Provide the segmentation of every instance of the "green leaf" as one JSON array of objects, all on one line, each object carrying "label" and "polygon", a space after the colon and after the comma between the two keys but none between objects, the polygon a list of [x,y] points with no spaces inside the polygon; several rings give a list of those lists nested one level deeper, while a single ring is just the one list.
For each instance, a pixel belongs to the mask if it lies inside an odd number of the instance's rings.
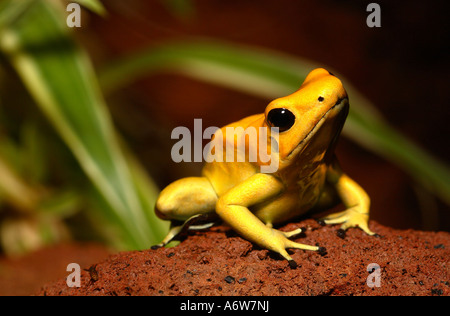
[{"label": "green leaf", "polygon": [[22,146],[20,154],[22,158],[22,174],[26,176],[27,180],[31,183],[42,183],[49,170],[48,162],[49,154],[44,133],[40,132],[39,127],[36,120],[28,120],[21,124],[20,139]]},{"label": "green leaf", "polygon": [[161,0],[164,5],[175,15],[180,18],[185,19],[192,17],[192,16],[194,12],[194,7],[190,0]]},{"label": "green leaf", "polygon": [[0,155],[0,194],[8,203],[12,205],[18,210],[26,214],[30,214],[34,211],[40,198],[39,192],[25,182],[6,161],[5,162]]},{"label": "green leaf", "polygon": [[[117,226],[122,228],[122,234],[129,249],[142,249],[160,241],[166,224],[155,218],[150,223],[148,220],[153,210],[149,203],[143,203],[141,195],[142,188],[137,188],[133,171],[119,145],[118,139],[94,72],[86,54],[74,41],[68,32],[69,28],[65,24],[65,20],[52,2],[36,0],[16,21],[0,32],[0,48],[9,59],[38,105],[46,115],[77,159],[84,171],[109,205],[114,214],[111,218],[117,218]],[[148,187],[145,196],[151,200],[156,199],[157,192],[154,187]]]},{"label": "green leaf", "polygon": [[303,80],[311,67],[307,61],[296,61],[294,65],[290,60],[286,61],[281,53],[272,55],[262,50],[250,49],[213,41],[169,42],[168,43],[136,53],[111,63],[99,73],[99,77],[103,91],[111,91],[128,84],[140,77],[163,71],[173,72],[190,76],[200,80],[204,80],[245,92],[261,97],[270,98],[291,92],[299,87],[299,80]]},{"label": "green leaf", "polygon": [[76,2],[83,6],[89,10],[99,15],[103,16],[106,14],[106,10],[100,0],[76,0],[73,2]]},{"label": "green leaf", "polygon": [[21,14],[27,10],[34,0],[24,0],[20,1],[14,0],[4,0],[0,2],[0,31],[4,27],[8,26],[10,23],[14,22],[15,19],[19,18]]},{"label": "green leaf", "polygon": [[[180,74],[251,94],[259,97],[272,99],[291,93],[297,89],[311,70],[317,67],[325,67],[314,62],[272,51],[251,47],[209,40],[172,42],[138,52],[112,63],[102,71],[100,78],[102,85],[107,92],[132,82],[140,77],[162,71]],[[432,191],[444,201],[450,205],[450,172],[449,167],[412,142],[388,124],[369,100],[360,93],[344,78],[335,71],[324,66],[343,80],[351,101],[350,113],[342,134],[363,147],[380,155],[408,173],[411,177]]]}]

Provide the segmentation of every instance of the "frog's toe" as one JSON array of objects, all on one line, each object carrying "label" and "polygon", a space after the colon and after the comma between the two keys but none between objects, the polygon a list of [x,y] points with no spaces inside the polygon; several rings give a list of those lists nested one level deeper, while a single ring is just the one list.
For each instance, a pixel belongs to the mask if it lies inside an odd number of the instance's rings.
[{"label": "frog's toe", "polygon": [[289,239],[286,243],[286,248],[291,248],[307,250],[315,251],[319,251],[321,247],[298,243],[290,240]]},{"label": "frog's toe", "polygon": [[286,250],[286,249],[291,248],[307,250],[316,251],[323,255],[327,251],[322,247],[309,245],[298,243],[288,239],[289,236],[293,236],[303,231],[302,228],[298,228],[290,232],[284,232],[276,230],[273,230],[275,237],[270,239],[272,243],[266,246],[270,249],[278,253],[289,262],[289,265],[293,268],[297,266],[296,262],[293,260]]},{"label": "frog's toe", "polygon": [[342,212],[340,212],[332,214],[318,220],[318,221],[321,225],[330,224],[338,224],[346,222],[348,219],[348,212],[344,211]]},{"label": "frog's toe", "polygon": [[321,256],[325,256],[327,253],[327,251],[325,247],[319,247],[317,251]]},{"label": "frog's toe", "polygon": [[294,230],[289,232],[282,232],[286,238],[290,238],[297,235],[304,233],[304,229],[300,228],[298,228]]},{"label": "frog's toe", "polygon": [[325,220],[322,218],[318,218],[320,219],[316,219],[316,221],[319,225],[324,226],[326,225]]},{"label": "frog's toe", "polygon": [[346,235],[346,230],[345,230],[341,228],[337,230],[337,236],[340,238],[345,239]]},{"label": "frog's toe", "polygon": [[[306,250],[310,250],[317,251],[318,255],[325,256],[327,253],[326,248],[324,247],[317,246],[313,246],[302,244],[291,242],[293,243],[289,245],[289,248],[294,248]],[[287,253],[288,252],[281,252],[281,255],[288,260],[289,266],[293,269],[297,268],[298,266],[297,262],[290,257]]]},{"label": "frog's toe", "polygon": [[298,265],[296,261],[291,259],[291,260],[288,261],[289,265],[291,269],[295,269],[299,266]]},{"label": "frog's toe", "polygon": [[341,225],[341,226],[337,233],[339,237],[343,238],[345,237],[345,233],[349,228],[358,227],[366,233],[371,236],[376,236],[377,234],[369,229],[368,224],[366,221],[361,221],[349,220],[345,222]]},{"label": "frog's toe", "polygon": [[380,237],[381,236],[376,233],[372,231],[368,228],[368,225],[364,225],[363,227],[359,226],[362,230],[368,234],[368,235],[376,237]]}]

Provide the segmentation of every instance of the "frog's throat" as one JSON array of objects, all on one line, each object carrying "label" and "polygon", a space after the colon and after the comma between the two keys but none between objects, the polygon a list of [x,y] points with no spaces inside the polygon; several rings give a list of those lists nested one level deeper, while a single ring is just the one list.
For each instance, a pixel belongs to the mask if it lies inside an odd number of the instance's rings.
[{"label": "frog's throat", "polygon": [[286,156],[284,160],[289,160],[305,147],[309,142],[311,138],[315,135],[315,133],[324,123],[330,114],[341,110],[347,103],[348,105],[348,98],[341,98],[337,100],[337,101],[330,109],[325,112],[316,125],[312,128],[301,142]]}]

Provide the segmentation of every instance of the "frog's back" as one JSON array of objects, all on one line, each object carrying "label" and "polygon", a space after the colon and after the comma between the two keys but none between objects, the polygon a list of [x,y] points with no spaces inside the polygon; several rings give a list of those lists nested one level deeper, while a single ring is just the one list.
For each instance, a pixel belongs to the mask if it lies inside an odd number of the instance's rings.
[{"label": "frog's back", "polygon": [[[247,135],[251,135],[252,127],[256,131],[264,123],[264,113],[250,116],[238,121],[225,126],[220,129],[221,136],[223,141],[220,146],[218,141],[213,150],[214,154],[221,157],[223,161],[214,160],[205,164],[202,173],[212,184],[219,197],[233,187],[244,181],[251,176],[260,171],[260,167],[256,163],[249,159],[249,151],[257,149],[250,146],[254,146],[255,140],[249,140]],[[242,141],[241,144],[245,145],[245,151],[243,155],[238,145],[238,139]],[[232,133],[228,132],[229,140],[227,137],[227,128],[233,128]],[[232,150],[231,154],[227,146]],[[238,158],[244,161],[239,162]],[[216,132],[215,137],[218,136]]]},{"label": "frog's back", "polygon": [[220,196],[227,192],[230,189],[241,183],[259,171],[250,164],[243,162],[237,162],[233,163],[227,162],[212,162],[206,164],[202,172],[203,176],[207,178],[211,183],[214,189],[218,196]]}]

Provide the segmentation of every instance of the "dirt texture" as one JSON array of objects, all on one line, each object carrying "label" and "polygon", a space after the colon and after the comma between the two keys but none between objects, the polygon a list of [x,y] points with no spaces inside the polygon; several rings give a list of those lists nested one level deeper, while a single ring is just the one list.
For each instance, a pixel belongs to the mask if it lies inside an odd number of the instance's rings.
[{"label": "dirt texture", "polygon": [[[337,236],[337,226],[322,226],[314,220],[310,219],[298,223],[285,225],[281,230],[291,230],[301,226],[307,229],[305,235],[292,238],[298,242],[326,247],[327,254],[322,256],[315,252],[292,249],[292,257],[299,264],[296,269],[290,268],[289,263],[276,254],[258,247],[236,235],[231,229],[225,226],[217,226],[205,231],[191,232],[187,238],[176,247],[118,253],[99,263],[83,270],[81,276],[81,288],[68,288],[65,278],[44,286],[37,295],[160,295],[169,296],[190,295],[214,296],[229,295],[234,296],[259,295],[283,296],[294,295],[428,295],[450,296],[450,234],[446,232],[429,232],[391,229],[371,220],[370,228],[382,237],[368,236],[358,229],[349,230],[344,239]],[[368,287],[367,281],[376,281],[375,276],[379,273],[381,287]],[[379,271],[367,267],[373,263],[379,266]]]}]

